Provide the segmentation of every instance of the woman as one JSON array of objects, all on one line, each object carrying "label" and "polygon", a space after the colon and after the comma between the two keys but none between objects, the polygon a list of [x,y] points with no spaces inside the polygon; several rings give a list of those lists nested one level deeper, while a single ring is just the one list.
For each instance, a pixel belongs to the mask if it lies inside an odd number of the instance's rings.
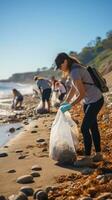
[{"label": "woman", "polygon": [[14,88],[12,91],[13,93],[13,100],[12,109],[16,109],[17,108],[21,109],[22,107],[23,100],[23,96],[18,90]]},{"label": "woman", "polygon": [[50,114],[50,103],[51,89],[51,84],[49,80],[39,77],[35,76],[37,77],[34,77],[34,81],[35,80],[38,87],[40,91],[42,98],[42,109],[45,109],[45,102],[47,102],[48,106],[48,111]]},{"label": "woman", "polygon": [[[104,103],[104,99],[102,94],[100,90],[96,87],[89,73],[85,67],[81,65],[79,61],[75,58],[73,58],[69,57],[66,53],[61,53],[56,57],[55,62],[57,66],[58,67],[56,68],[61,70],[72,78],[72,86],[64,104],[60,108],[63,113],[70,109],[76,104],[83,100],[84,104],[84,113],[85,113],[83,121],[81,127],[81,131],[83,135],[84,144],[85,150],[85,156],[83,159],[76,162],[76,166],[84,166],[91,165],[93,161],[97,162],[102,160],[103,158],[101,152],[100,135],[98,127],[97,118],[97,116],[102,107]],[[91,160],[91,153],[92,143],[93,142],[95,147],[96,155]],[[77,88],[78,93],[77,97],[74,102],[70,103],[75,93],[75,92]],[[91,83],[92,84],[87,84],[87,83]]]}]

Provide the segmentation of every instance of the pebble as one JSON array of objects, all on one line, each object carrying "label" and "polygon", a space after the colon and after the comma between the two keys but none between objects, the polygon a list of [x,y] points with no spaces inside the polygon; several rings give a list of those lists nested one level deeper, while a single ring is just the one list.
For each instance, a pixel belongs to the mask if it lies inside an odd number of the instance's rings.
[{"label": "pebble", "polygon": [[87,196],[83,197],[82,197],[77,200],[93,200],[93,198],[89,197],[85,197]]},{"label": "pebble", "polygon": [[21,127],[16,128],[16,130],[20,130],[22,127],[23,129],[22,125]]},{"label": "pebble", "polygon": [[37,131],[36,130],[32,130],[31,133],[37,133]]},{"label": "pebble", "polygon": [[8,148],[7,144],[6,146],[5,144],[4,148]]},{"label": "pebble", "polygon": [[36,126],[35,124],[34,128],[38,128],[37,124]]},{"label": "pebble", "polygon": [[112,198],[112,193],[108,192],[104,192],[106,193],[102,193],[98,198],[97,196],[96,200],[105,200],[110,198],[111,200]]},{"label": "pebble", "polygon": [[47,186],[46,188],[45,186],[45,190],[48,194],[50,191],[54,191],[58,189],[58,187],[54,186]]},{"label": "pebble", "polygon": [[41,189],[37,189],[34,191],[33,198],[34,199],[36,199],[36,194],[41,191],[43,191]]},{"label": "pebble", "polygon": [[16,179],[18,180],[15,182],[22,184],[35,182],[33,180],[33,176],[29,175],[25,175],[20,177]]},{"label": "pebble", "polygon": [[17,171],[15,169],[11,169],[6,172],[8,173],[15,173]]},{"label": "pebble", "polygon": [[37,171],[43,170],[42,169],[42,167],[38,165],[34,165],[34,167],[33,165],[31,169]]},{"label": "pebble", "polygon": [[39,143],[45,142],[45,139],[38,139],[36,140],[38,144]]},{"label": "pebble", "polygon": [[34,171],[30,174],[34,177],[40,177],[40,174],[36,171]]},{"label": "pebble", "polygon": [[42,151],[43,152],[47,151],[47,148],[43,148]]},{"label": "pebble", "polygon": [[0,196],[0,200],[6,200],[5,196],[1,195]]},{"label": "pebble", "polygon": [[90,168],[86,168],[82,170],[82,174],[86,175],[90,174],[94,172],[94,169]]},{"label": "pebble", "polygon": [[21,155],[17,158],[19,159],[23,159],[27,156],[24,155]]},{"label": "pebble", "polygon": [[25,121],[26,122],[22,122],[26,125],[29,125],[29,123]]},{"label": "pebble", "polygon": [[22,153],[23,151],[21,148],[20,150],[16,150],[15,153]]},{"label": "pebble", "polygon": [[22,192],[20,192],[16,195],[14,195],[14,194],[8,197],[8,200],[28,200],[27,196]]},{"label": "pebble", "polygon": [[14,133],[16,129],[13,127],[9,129],[10,134],[11,133]]},{"label": "pebble", "polygon": [[32,196],[34,192],[34,190],[29,186],[24,186],[22,187],[21,187],[20,191],[22,192],[27,196]]},{"label": "pebble", "polygon": [[48,196],[46,192],[42,190],[38,190],[36,191],[35,191],[34,195],[34,199],[39,200],[48,200]]},{"label": "pebble", "polygon": [[1,152],[0,155],[0,157],[5,157],[9,155],[5,152]]},{"label": "pebble", "polygon": [[96,191],[95,187],[92,187],[88,189],[88,193],[89,193],[91,197],[94,197],[96,193]]},{"label": "pebble", "polygon": [[15,194],[14,200],[28,200],[27,196],[22,192],[19,192],[16,196]]},{"label": "pebble", "polygon": [[112,180],[112,174],[111,173],[109,174],[108,172],[107,174],[99,175],[95,178],[100,181],[98,182],[101,184],[103,184],[111,180]]}]

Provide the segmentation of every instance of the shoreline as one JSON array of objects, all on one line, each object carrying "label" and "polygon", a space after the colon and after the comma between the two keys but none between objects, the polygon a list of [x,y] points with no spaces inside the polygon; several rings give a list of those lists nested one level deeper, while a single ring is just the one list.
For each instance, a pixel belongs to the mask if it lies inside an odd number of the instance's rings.
[{"label": "shoreline", "polygon": [[[24,125],[24,126],[20,133],[13,138],[6,144],[9,148],[0,147],[0,152],[5,152],[9,155],[0,159],[0,194],[5,196],[6,198],[12,195],[17,195],[23,186],[30,186],[34,191],[38,189],[44,189],[50,187],[54,187],[58,189],[53,191],[49,195],[49,200],[63,200],[63,198],[68,199],[77,193],[77,197],[72,198],[70,199],[77,200],[81,197],[85,195],[89,196],[89,188],[95,187],[93,180],[95,180],[97,187],[102,187],[97,178],[99,174],[98,168],[104,168],[112,170],[112,154],[111,156],[112,148],[112,144],[111,140],[112,132],[112,107],[111,103],[107,102],[106,106],[102,110],[99,116],[99,124],[101,132],[102,146],[102,151],[107,161],[99,163],[93,168],[84,168],[78,169],[72,166],[60,166],[54,161],[49,158],[49,144],[50,132],[52,124],[56,114],[56,112],[49,114],[37,115],[36,117],[34,114],[34,109],[37,105],[37,99],[34,99],[30,96],[25,98],[26,109],[24,115],[24,119],[22,119],[23,115],[20,118]],[[36,171],[40,175],[33,178],[34,182],[27,184],[20,184],[16,182],[18,178],[24,175],[31,175],[33,171],[31,167],[38,165],[42,168],[40,171]],[[79,128],[83,117],[81,105],[75,106],[75,112],[71,111],[73,119],[78,120]],[[107,184],[109,188],[112,182],[104,182],[105,191],[101,188],[98,188],[95,194],[99,195],[104,192],[111,192],[107,187]],[[80,132],[79,148],[77,153],[79,159],[83,154],[83,147],[82,136]],[[82,190],[82,185],[86,184],[90,180],[90,184],[85,187],[88,187]],[[43,138],[43,143],[37,141]],[[28,123],[28,118],[32,120]],[[9,173],[10,169],[14,172]],[[87,172],[84,175],[84,169]],[[30,197],[30,200],[33,200],[33,197]],[[92,153],[94,155],[94,149]]]}]

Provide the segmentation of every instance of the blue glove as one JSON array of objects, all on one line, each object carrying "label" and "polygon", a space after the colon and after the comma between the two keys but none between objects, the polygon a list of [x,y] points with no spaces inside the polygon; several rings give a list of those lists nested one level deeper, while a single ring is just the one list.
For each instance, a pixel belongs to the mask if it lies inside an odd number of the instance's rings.
[{"label": "blue glove", "polygon": [[71,109],[72,108],[71,104],[67,103],[65,104],[67,105],[64,105],[60,106],[60,109],[62,112],[63,113]]}]

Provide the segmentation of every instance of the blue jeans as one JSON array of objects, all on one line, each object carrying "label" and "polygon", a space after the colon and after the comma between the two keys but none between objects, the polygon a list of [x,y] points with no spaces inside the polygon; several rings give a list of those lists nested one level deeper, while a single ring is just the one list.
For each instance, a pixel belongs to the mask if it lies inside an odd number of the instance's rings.
[{"label": "blue jeans", "polygon": [[100,152],[101,150],[100,137],[99,128],[98,130],[97,116],[102,107],[104,103],[104,98],[102,97],[101,99],[94,103],[91,103],[87,105],[88,104],[84,104],[84,113],[85,113],[83,121],[81,127],[81,131],[83,135],[84,144],[85,150],[85,155],[89,155],[91,154],[92,142],[94,143],[95,148],[96,152]]}]

